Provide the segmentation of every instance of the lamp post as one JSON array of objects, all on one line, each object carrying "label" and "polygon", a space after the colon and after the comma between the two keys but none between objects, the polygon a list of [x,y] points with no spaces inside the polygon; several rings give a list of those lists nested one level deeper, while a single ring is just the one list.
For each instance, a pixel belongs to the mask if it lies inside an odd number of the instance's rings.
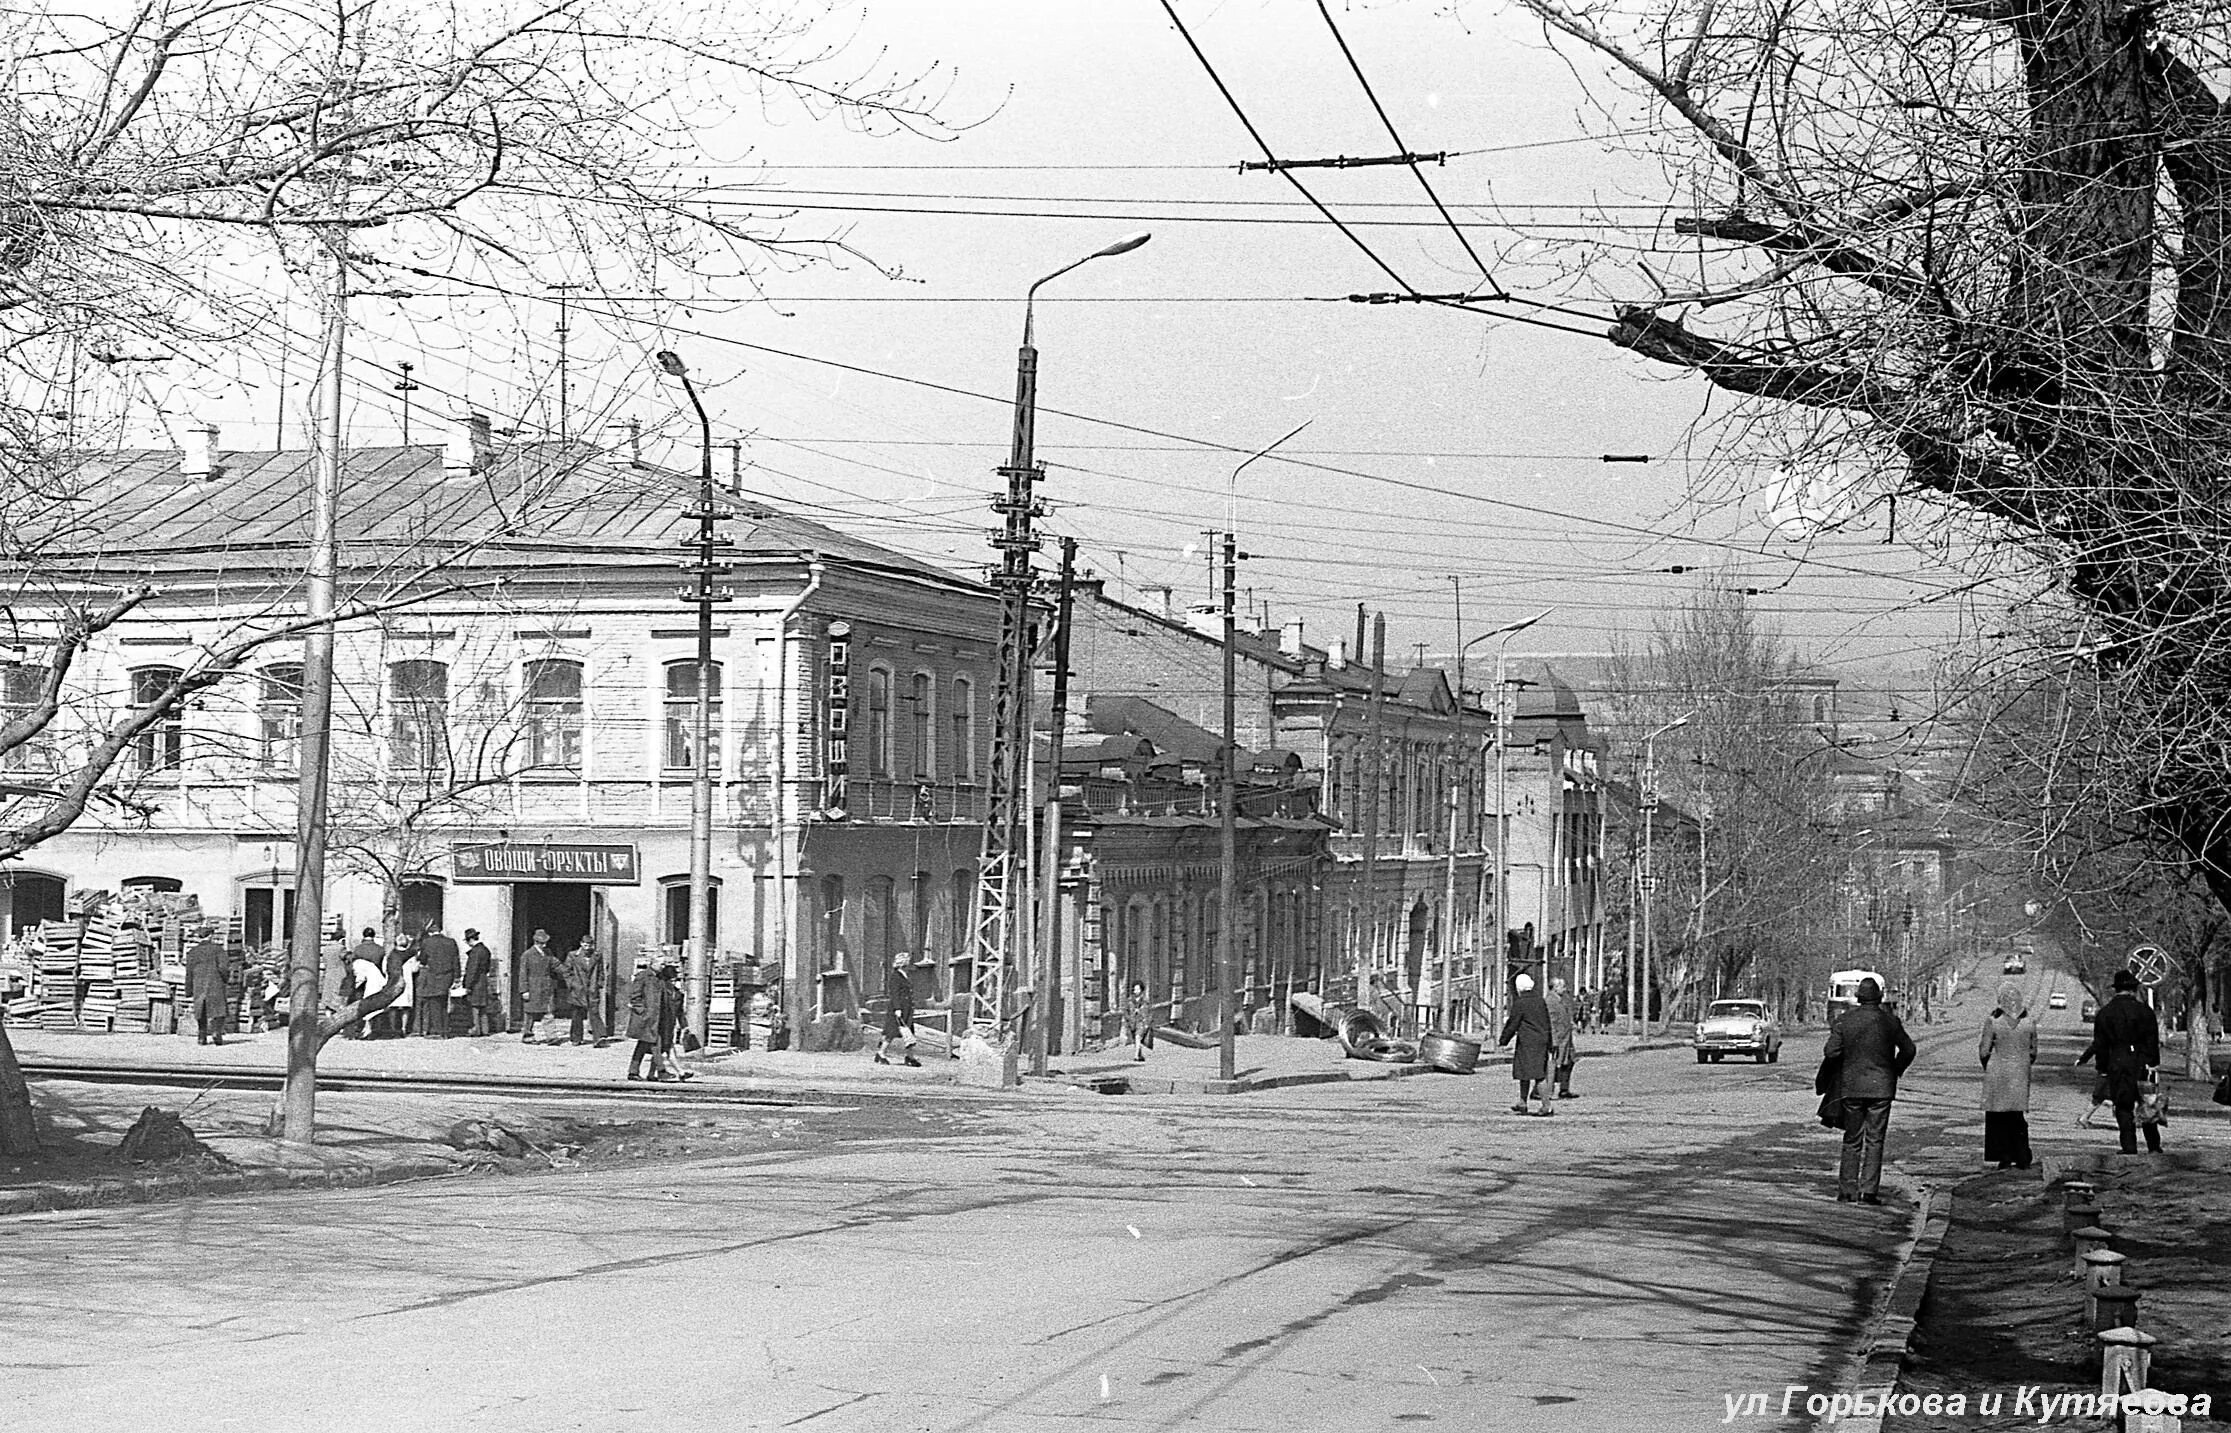
[{"label": "lamp post", "polygon": [[[1095,259],[1128,253],[1149,241],[1150,233],[1143,231],[1115,241],[1039,278],[1026,289],[1024,328],[1019,352],[1009,461],[1000,471],[1007,480],[1006,493],[992,504],[1004,520],[992,543],[1003,555],[992,584],[1001,594],[1000,669],[994,685],[993,737],[979,883],[978,948],[970,1013],[973,1032],[996,1038],[1005,1028],[1005,969],[1011,959],[1033,982],[1034,1004],[1043,1012],[1043,982],[1052,975],[1037,971],[1031,896],[1038,879],[1017,832],[1027,821],[1027,780],[1032,769],[1029,690],[1032,644],[1028,639],[1036,517],[1042,510],[1032,490],[1042,474],[1035,464],[1034,439],[1038,355],[1034,342],[1035,293],[1047,283]],[[1059,851],[1059,770],[1052,772],[1044,842]]]},{"label": "lamp post", "polygon": [[1490,971],[1489,1034],[1500,1029],[1504,989],[1507,983],[1505,964],[1508,917],[1507,901],[1509,828],[1506,810],[1506,749],[1510,714],[1506,702],[1505,663],[1508,639],[1542,621],[1556,609],[1547,608],[1531,617],[1497,627],[1460,644],[1457,656],[1458,712],[1461,721],[1465,659],[1471,646],[1492,639],[1502,639],[1497,652],[1493,740],[1495,756],[1495,783],[1494,836],[1497,861],[1494,884],[1494,920],[1489,953]]},{"label": "lamp post", "polygon": [[1684,716],[1652,730],[1643,738],[1644,760],[1642,793],[1644,850],[1640,882],[1643,896],[1643,954],[1639,1020],[1640,1031],[1646,1037],[1649,1031],[1648,1015],[1652,989],[1654,945],[1654,896],[1657,878],[1652,865],[1654,828],[1658,802],[1657,773],[1654,756],[1654,743],[1661,736],[1688,723],[1690,717]]},{"label": "lamp post", "polygon": [[679,380],[699,420],[701,440],[700,482],[697,503],[683,515],[697,521],[697,533],[685,543],[694,548],[695,585],[681,589],[681,598],[697,608],[696,694],[693,716],[689,907],[689,932],[685,949],[684,1016],[686,1028],[704,1043],[709,1029],[711,950],[712,707],[715,675],[712,647],[714,605],[732,599],[732,592],[716,586],[718,549],[730,545],[715,526],[731,514],[716,505],[710,418],[678,353],[660,349],[655,358],[662,372]]}]

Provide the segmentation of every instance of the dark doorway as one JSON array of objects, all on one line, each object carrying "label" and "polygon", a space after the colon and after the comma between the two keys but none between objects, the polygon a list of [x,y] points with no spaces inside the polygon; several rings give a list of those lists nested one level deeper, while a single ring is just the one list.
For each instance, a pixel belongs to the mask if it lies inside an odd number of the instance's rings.
[{"label": "dark doorway", "polygon": [[294,921],[295,893],[290,889],[266,887],[248,887],[244,893],[244,939],[249,949],[256,949],[292,939]]},{"label": "dark doorway", "polygon": [[538,928],[549,932],[551,953],[562,956],[591,932],[591,886],[584,884],[552,883],[514,883],[511,888],[511,1014],[515,1024],[523,1016],[524,996],[520,958]]},{"label": "dark doorway", "polygon": [[63,920],[65,913],[65,883],[60,878],[29,872],[15,872],[7,877],[10,888],[11,930],[19,934],[42,922]]},{"label": "dark doorway", "polygon": [[423,879],[405,879],[402,885],[399,915],[400,931],[415,937],[428,930],[440,927],[444,913],[445,889],[440,882]]}]

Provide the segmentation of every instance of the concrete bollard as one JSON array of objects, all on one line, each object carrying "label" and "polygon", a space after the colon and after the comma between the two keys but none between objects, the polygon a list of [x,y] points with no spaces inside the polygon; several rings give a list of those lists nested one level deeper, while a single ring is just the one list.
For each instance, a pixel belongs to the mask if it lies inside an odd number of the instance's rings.
[{"label": "concrete bollard", "polygon": [[2095,1203],[2093,1196],[2097,1194],[2097,1186],[2089,1181],[2079,1180],[2070,1180],[2063,1185],[2064,1207]]},{"label": "concrete bollard", "polygon": [[2075,1250],[2072,1262],[2072,1274],[2079,1279],[2083,1277],[2086,1267],[2086,1258],[2092,1252],[2110,1250],[2112,1246],[2112,1231],[2096,1226],[2088,1226],[2070,1231]]},{"label": "concrete bollard", "polygon": [[2127,1284],[2102,1285],[2091,1293],[2087,1299],[2090,1327],[2095,1334],[2124,1329],[2136,1331],[2138,1327],[2140,1290]]},{"label": "concrete bollard", "polygon": [[2100,1392],[2104,1397],[2117,1398],[2127,1392],[2144,1391],[2150,1371],[2151,1350],[2157,1342],[2154,1337],[2131,1327],[2117,1327],[2095,1332],[2095,1340],[2101,1347],[2102,1358]]},{"label": "concrete bollard", "polygon": [[2079,1256],[2083,1267],[2082,1280],[2087,1293],[2101,1285],[2122,1284],[2122,1267],[2127,1257],[2106,1247],[2087,1251]]},{"label": "concrete bollard", "polygon": [[2103,1212],[2095,1203],[2071,1204],[2066,1208],[2063,1215],[2064,1232],[2073,1235],[2078,1229],[2101,1225]]}]

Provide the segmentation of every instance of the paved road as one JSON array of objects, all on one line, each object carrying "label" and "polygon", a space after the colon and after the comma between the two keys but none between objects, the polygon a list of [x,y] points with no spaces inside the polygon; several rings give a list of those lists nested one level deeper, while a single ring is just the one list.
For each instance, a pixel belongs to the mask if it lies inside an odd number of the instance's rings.
[{"label": "paved road", "polygon": [[[1679,1049],[1584,1061],[1578,1099],[1547,1120],[1508,1114],[1511,1085],[1497,1074],[1192,1102],[1050,1093],[812,1118],[862,1121],[862,1136],[799,1151],[737,1137],[746,1154],[698,1163],[80,1212],[0,1221],[0,1343],[13,1425],[98,1430],[485,1428],[1138,1429],[1678,1429],[1722,1426],[1728,1394],[1832,1386],[1907,1226],[1904,1211],[1833,1203],[1833,1137],[1812,1125],[1809,1037],[1780,1066],[1698,1065]],[[1956,1094],[1901,1108],[1893,1152],[1966,1111]],[[1924,1059],[1973,1060],[1965,1027]]]}]

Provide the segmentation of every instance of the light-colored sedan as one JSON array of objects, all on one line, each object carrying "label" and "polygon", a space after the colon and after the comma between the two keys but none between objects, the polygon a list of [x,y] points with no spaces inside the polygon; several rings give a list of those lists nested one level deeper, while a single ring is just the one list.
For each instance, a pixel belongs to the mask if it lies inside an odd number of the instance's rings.
[{"label": "light-colored sedan", "polygon": [[1750,1055],[1759,1063],[1778,1062],[1782,1038],[1777,1021],[1765,1001],[1740,999],[1713,1001],[1696,1027],[1694,1045],[1698,1063],[1717,1062],[1730,1055]]},{"label": "light-colored sedan", "polygon": [[2050,993],[2047,1007],[2051,1010],[2063,1010],[2067,1008],[2068,1002],[2067,996],[2063,992],[2055,991]]}]

